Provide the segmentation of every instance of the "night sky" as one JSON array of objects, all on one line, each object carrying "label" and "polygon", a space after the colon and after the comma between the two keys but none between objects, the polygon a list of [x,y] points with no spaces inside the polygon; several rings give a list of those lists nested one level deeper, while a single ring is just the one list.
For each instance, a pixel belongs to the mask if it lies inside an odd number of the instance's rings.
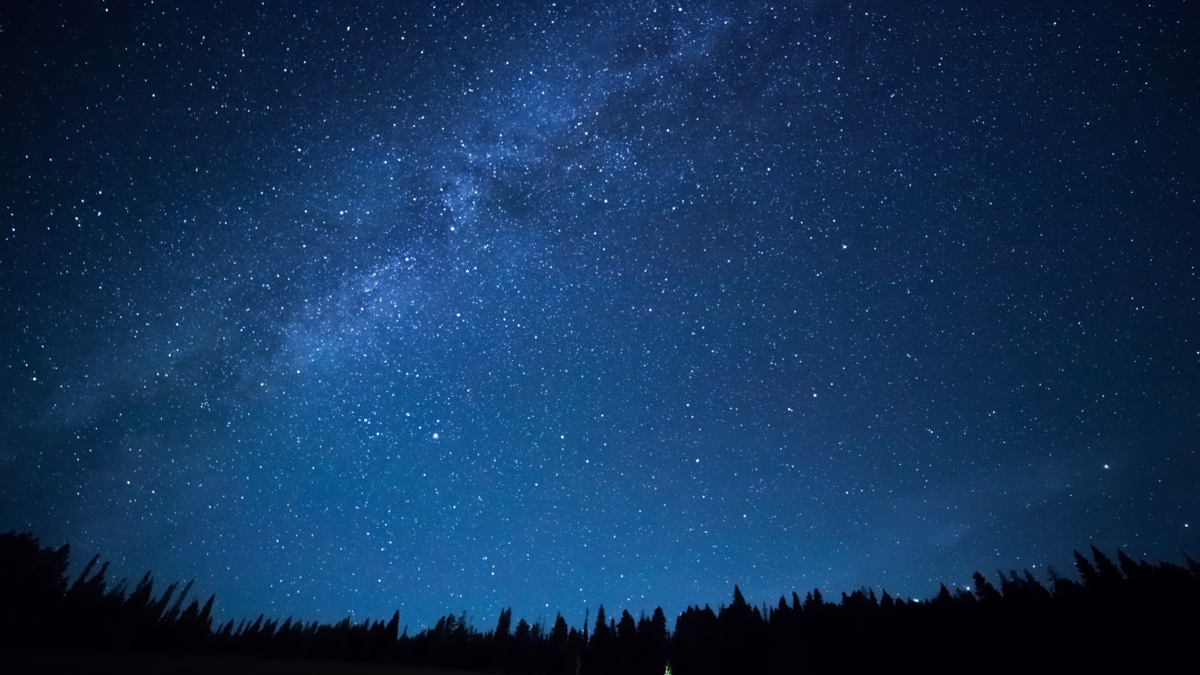
[{"label": "night sky", "polygon": [[453,611],[491,629],[502,606],[531,621],[664,609],[670,621],[688,604],[729,603],[735,583],[755,605],[816,587],[832,599],[863,585],[917,599],[1003,567],[1074,576],[1071,549],[1091,545],[1157,561],[1200,555],[1200,57],[1195,2],[1098,3],[709,3],[95,2],[6,4],[0,21],[0,530],[34,531],[46,545],[72,544],[74,574],[95,554],[112,561],[109,582],[153,571],[160,584],[195,578],[199,595],[217,594],[216,617],[387,618],[397,608],[411,632]]}]

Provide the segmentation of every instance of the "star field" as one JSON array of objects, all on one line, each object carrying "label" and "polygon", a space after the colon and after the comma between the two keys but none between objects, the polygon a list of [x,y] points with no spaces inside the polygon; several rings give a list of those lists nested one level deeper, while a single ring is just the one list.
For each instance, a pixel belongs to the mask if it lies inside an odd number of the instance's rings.
[{"label": "star field", "polygon": [[727,602],[735,583],[755,605],[819,586],[826,595],[867,585],[918,599],[997,567],[1071,573],[1071,550],[1092,544],[1154,561],[1200,550],[1198,186],[1196,13],[1185,3],[1091,6],[853,3],[231,3],[154,3],[69,3],[0,10],[0,216],[0,530],[32,530],[48,544],[72,543],[76,567],[96,553],[113,561],[110,582],[152,569],[162,583],[195,578],[200,594],[217,593],[216,616],[383,617],[398,608],[410,630],[461,610],[488,628],[504,606],[531,621],[561,613],[576,627],[603,602],[609,614]]}]

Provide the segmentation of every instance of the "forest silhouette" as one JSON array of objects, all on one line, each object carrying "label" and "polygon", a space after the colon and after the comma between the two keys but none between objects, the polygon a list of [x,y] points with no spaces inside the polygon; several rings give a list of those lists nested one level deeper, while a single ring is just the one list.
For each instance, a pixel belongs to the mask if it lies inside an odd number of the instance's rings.
[{"label": "forest silhouette", "polygon": [[560,613],[550,627],[521,619],[513,626],[511,609],[503,610],[494,629],[480,632],[462,614],[442,617],[432,627],[409,636],[397,612],[389,620],[323,624],[262,616],[213,624],[214,597],[188,599],[192,584],[170,584],[157,596],[150,571],[130,589],[125,579],[110,588],[105,577],[108,565],[95,556],[72,583],[68,578],[70,547],[42,547],[32,532],[0,534],[0,657],[20,651],[165,654],[390,664],[483,672],[601,675],[609,673],[671,675],[743,673],[910,672],[1013,672],[1019,670],[1157,670],[1194,662],[1200,618],[1200,565],[1184,554],[1186,564],[1136,562],[1118,549],[1116,563],[1092,546],[1090,559],[1075,551],[1078,582],[1050,572],[1051,583],[1046,587],[1029,572],[998,572],[994,584],[976,571],[972,591],[942,587],[936,598],[908,601],[862,587],[830,603],[817,589],[760,607],[748,604],[736,585],[729,606],[690,606],[676,618],[672,631],[661,608],[635,619],[626,609],[616,618],[600,606],[581,628],[569,626]]}]

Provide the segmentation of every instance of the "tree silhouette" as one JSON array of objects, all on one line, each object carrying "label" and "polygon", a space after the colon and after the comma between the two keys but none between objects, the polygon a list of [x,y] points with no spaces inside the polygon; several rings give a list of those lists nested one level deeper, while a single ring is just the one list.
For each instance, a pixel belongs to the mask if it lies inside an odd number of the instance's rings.
[{"label": "tree silhouette", "polygon": [[1100,575],[1087,559],[1082,556],[1077,550],[1074,551],[1075,565],[1083,582],[1085,589],[1093,591],[1098,590],[1100,586]]},{"label": "tree silhouette", "polygon": [[1114,590],[1120,586],[1123,579],[1121,571],[1107,557],[1093,545],[1091,548],[1098,571],[1100,582],[1106,590]]},{"label": "tree silhouette", "polygon": [[1115,563],[1094,547],[1090,562],[1076,551],[1075,560],[1082,584],[1050,572],[1049,589],[1028,570],[1000,572],[998,589],[976,571],[973,593],[941,585],[935,598],[907,601],[864,587],[841,595],[840,604],[827,603],[818,589],[772,605],[752,606],[735,585],[731,603],[715,612],[708,606],[690,606],[677,617],[673,634],[660,607],[649,617],[622,610],[618,622],[600,607],[588,640],[589,612],[581,629],[571,627],[559,613],[550,628],[520,619],[512,629],[512,608],[502,610],[495,630],[480,634],[468,621],[466,611],[439,618],[435,626],[412,635],[401,629],[398,610],[387,620],[340,621],[334,624],[306,623],[293,617],[228,620],[213,630],[214,595],[202,604],[191,595],[195,583],[171,584],[157,597],[153,575],[148,571],[128,594],[124,579],[109,590],[105,581],[107,566],[94,557],[72,583],[68,583],[69,547],[42,547],[31,534],[0,534],[0,644],[10,652],[28,648],[118,650],[383,663],[520,673],[658,675],[670,664],[673,675],[757,672],[829,672],[895,670],[930,672],[1009,672],[1025,670],[1162,670],[1193,657],[1189,649],[1200,626],[1200,568],[1185,554],[1187,566],[1134,560],[1118,549]]}]

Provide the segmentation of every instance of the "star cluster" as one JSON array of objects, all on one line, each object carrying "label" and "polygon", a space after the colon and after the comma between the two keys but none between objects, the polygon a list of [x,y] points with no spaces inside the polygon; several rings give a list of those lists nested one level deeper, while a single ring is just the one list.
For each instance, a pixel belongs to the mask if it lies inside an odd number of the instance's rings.
[{"label": "star cluster", "polygon": [[0,529],[32,529],[47,542],[72,542],[79,564],[99,551],[122,576],[191,579],[216,596],[219,616],[380,617],[397,609],[414,628],[464,609],[483,626],[509,605],[520,616],[581,623],[586,608],[681,611],[686,604],[725,602],[735,582],[757,604],[794,590],[874,587],[917,598],[999,566],[1070,572],[1070,550],[1092,544],[1156,560],[1199,549],[1197,183],[1196,20],[1183,4],[1127,7],[857,3],[500,3],[131,3],[8,8],[0,12],[3,245],[0,249]]}]

